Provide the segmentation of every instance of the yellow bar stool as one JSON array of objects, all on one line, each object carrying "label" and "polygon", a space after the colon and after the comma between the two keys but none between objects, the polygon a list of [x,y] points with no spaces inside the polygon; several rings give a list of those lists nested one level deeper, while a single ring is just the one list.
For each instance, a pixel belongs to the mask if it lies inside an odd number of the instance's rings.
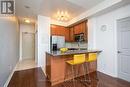
[{"label": "yellow bar stool", "polygon": [[[86,61],[85,62],[87,63],[85,63],[87,71],[86,71],[88,75],[88,81],[91,82],[90,76],[89,73],[89,66],[88,65],[89,63],[97,61],[97,53],[89,53],[87,59],[86,57]],[[97,71],[96,74],[96,78],[98,81],[97,75]]]},{"label": "yellow bar stool", "polygon": [[[73,56],[73,60],[69,60],[65,62],[72,67],[71,68],[71,69],[73,77],[72,78],[74,87],[75,87],[75,78],[78,76],[74,73],[77,71],[74,70],[74,66],[78,65],[82,65],[82,67],[84,71],[85,74],[84,62],[85,64],[85,58],[86,60],[85,54],[78,54],[80,55],[75,55]],[[66,79],[66,72],[65,75],[64,82]]]}]

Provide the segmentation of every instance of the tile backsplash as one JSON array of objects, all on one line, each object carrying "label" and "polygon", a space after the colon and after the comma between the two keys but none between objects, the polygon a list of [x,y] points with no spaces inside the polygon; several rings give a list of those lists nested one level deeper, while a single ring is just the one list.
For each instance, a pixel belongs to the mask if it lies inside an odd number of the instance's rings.
[{"label": "tile backsplash", "polygon": [[77,42],[70,43],[66,42],[65,45],[65,47],[70,48],[80,48],[78,47],[83,48],[87,48],[88,46],[88,44],[84,42],[77,43]]}]

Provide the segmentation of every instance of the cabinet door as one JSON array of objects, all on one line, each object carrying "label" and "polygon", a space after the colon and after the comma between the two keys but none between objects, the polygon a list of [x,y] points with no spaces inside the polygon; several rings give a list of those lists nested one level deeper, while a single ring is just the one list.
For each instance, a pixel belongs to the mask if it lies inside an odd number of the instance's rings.
[{"label": "cabinet door", "polygon": [[55,25],[51,25],[51,35],[58,35],[59,33],[59,27]]},{"label": "cabinet door", "polygon": [[84,23],[83,21],[80,25],[80,33],[85,33],[84,31],[85,25],[84,27]]},{"label": "cabinet door", "polygon": [[54,35],[56,33],[55,30],[55,26],[51,25],[50,29],[51,31],[51,35]]},{"label": "cabinet door", "polygon": [[70,38],[69,35],[69,29],[65,28],[64,26],[52,25],[51,26],[51,35],[62,36],[66,37],[65,38],[65,42],[66,40],[68,42]]},{"label": "cabinet door", "polygon": [[82,23],[82,28],[83,26],[82,30],[83,28],[84,38],[87,43],[88,37],[88,32],[87,21],[86,21]]},{"label": "cabinet door", "polygon": [[64,36],[65,34],[65,27],[56,25],[51,25],[51,35]]},{"label": "cabinet door", "polygon": [[70,41],[70,32],[69,28],[66,28],[65,31],[65,41],[68,42]]},{"label": "cabinet door", "polygon": [[74,42],[74,27],[71,27],[69,30],[70,34],[69,32],[70,36],[69,34],[70,40],[68,41],[73,42]]},{"label": "cabinet door", "polygon": [[64,36],[65,30],[66,29],[62,26],[56,26],[56,35],[60,36]]},{"label": "cabinet door", "polygon": [[75,26],[74,27],[74,34],[79,34],[80,32],[80,25],[79,24]]}]

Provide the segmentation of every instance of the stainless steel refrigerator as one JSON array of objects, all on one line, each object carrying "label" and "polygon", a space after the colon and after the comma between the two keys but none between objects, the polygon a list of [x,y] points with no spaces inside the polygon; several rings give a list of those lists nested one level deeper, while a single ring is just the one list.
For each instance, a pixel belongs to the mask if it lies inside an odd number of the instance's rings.
[{"label": "stainless steel refrigerator", "polygon": [[51,36],[51,50],[53,50],[54,45],[57,45],[56,47],[58,48],[56,49],[59,49],[63,47],[65,47],[65,37],[63,36]]}]

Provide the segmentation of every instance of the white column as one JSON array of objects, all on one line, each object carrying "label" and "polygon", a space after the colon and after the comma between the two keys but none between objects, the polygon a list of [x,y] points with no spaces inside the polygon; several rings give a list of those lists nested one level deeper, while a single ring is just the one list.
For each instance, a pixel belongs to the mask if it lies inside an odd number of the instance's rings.
[{"label": "white column", "polygon": [[44,71],[45,69],[46,61],[46,57],[45,52],[50,50],[50,18],[48,17],[43,16],[39,15],[38,16],[38,23],[37,21],[38,27],[38,66],[43,68]]}]

